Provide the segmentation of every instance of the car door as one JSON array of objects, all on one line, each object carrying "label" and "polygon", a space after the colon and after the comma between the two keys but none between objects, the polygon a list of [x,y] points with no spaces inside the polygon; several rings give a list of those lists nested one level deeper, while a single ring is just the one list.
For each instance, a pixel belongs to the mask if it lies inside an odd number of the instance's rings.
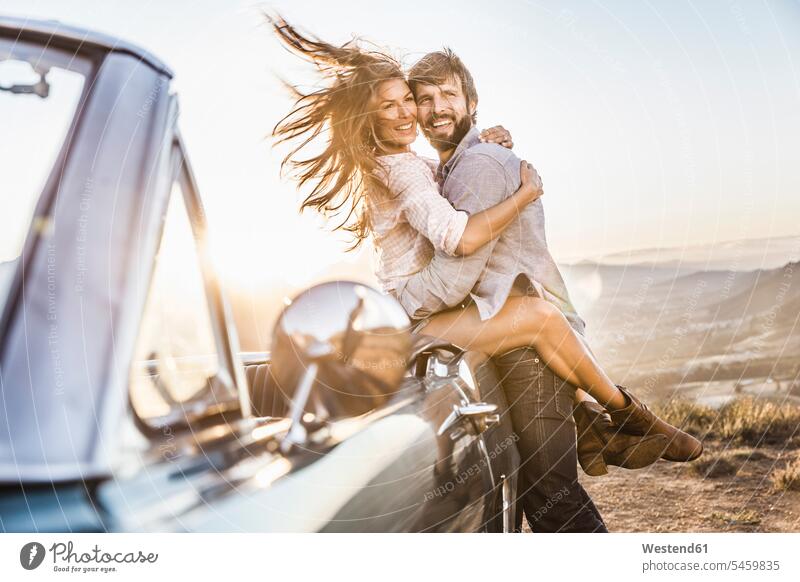
[{"label": "car door", "polygon": [[[470,403],[456,375],[438,376],[428,369],[429,353],[419,358],[419,375],[410,371],[400,392],[384,407],[356,418],[336,420],[310,437],[308,442],[292,447],[273,462],[275,479],[267,487],[254,489],[253,499],[229,498],[216,505],[226,505],[225,517],[254,530],[289,531],[389,532],[394,531],[480,531],[488,526],[487,516],[494,511],[494,478],[480,434],[470,425],[474,419],[453,418],[454,411]],[[269,362],[250,353],[247,358],[254,403],[265,402],[269,411],[276,411],[274,391],[268,384]],[[270,522],[252,511],[251,504],[270,509],[269,514],[281,516]],[[222,527],[222,522],[209,515],[203,515],[213,521],[194,524],[200,529]],[[287,415],[292,412],[281,406]]]},{"label": "car door", "polygon": [[346,450],[353,448],[356,442],[370,442],[382,463],[374,465],[365,458],[362,463],[373,466],[370,477],[362,487],[353,489],[351,495],[321,531],[481,531],[485,526],[485,517],[494,483],[490,467],[484,460],[484,449],[480,437],[460,420],[453,421],[454,410],[464,407],[465,399],[454,378],[427,377],[407,379],[409,399],[391,414],[369,424],[340,445]]}]

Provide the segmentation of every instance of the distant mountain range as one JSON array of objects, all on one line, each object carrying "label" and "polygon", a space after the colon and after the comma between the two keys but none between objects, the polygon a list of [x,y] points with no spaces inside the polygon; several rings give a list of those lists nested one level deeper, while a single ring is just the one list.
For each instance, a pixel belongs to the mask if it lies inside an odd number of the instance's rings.
[{"label": "distant mountain range", "polygon": [[663,267],[673,266],[677,268],[693,270],[734,270],[734,271],[777,268],[793,260],[800,260],[800,236],[782,236],[778,237],[739,240],[688,246],[679,248],[658,248],[642,249],[603,255],[579,262],[570,264],[573,266],[583,264],[601,264],[609,266],[657,265]]}]

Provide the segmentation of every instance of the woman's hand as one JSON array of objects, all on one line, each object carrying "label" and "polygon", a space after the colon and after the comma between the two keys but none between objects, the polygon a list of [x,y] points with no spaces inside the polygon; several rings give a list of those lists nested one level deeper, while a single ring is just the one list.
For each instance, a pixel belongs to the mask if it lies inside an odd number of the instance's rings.
[{"label": "woman's hand", "polygon": [[520,162],[520,175],[521,183],[518,192],[525,192],[526,198],[530,197],[529,203],[533,202],[539,198],[544,194],[543,189],[543,184],[540,176],[533,166],[524,160]]},{"label": "woman's hand", "polygon": [[513,148],[513,141],[510,132],[500,125],[481,131],[480,136],[480,141],[486,143],[496,143],[509,149]]}]

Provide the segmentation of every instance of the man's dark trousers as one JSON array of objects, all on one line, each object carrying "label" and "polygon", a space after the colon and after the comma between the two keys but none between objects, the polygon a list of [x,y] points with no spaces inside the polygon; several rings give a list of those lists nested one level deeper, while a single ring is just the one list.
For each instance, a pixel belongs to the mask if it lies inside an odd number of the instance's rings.
[{"label": "man's dark trousers", "polygon": [[520,456],[517,505],[517,530],[521,529],[523,511],[533,532],[608,532],[597,509],[578,480],[575,424],[571,417],[576,387],[554,375],[543,363],[536,351],[531,348],[519,348],[494,359],[510,410],[513,428],[518,437],[517,446]]}]

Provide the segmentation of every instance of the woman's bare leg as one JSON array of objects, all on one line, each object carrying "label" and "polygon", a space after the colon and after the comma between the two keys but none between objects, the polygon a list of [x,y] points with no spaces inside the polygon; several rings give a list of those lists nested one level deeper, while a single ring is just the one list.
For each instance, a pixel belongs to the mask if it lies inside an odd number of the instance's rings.
[{"label": "woman's bare leg", "polygon": [[625,397],[597,364],[592,355],[561,313],[555,306],[540,298],[514,296],[509,298],[498,314],[486,321],[481,320],[476,306],[439,313],[432,317],[423,330],[425,334],[440,337],[462,347],[484,352],[490,355],[501,354],[520,347],[533,346],[556,375],[585,390],[600,403],[611,410],[624,408],[628,403]]},{"label": "woman's bare leg", "polygon": [[[577,404],[583,402],[597,402],[594,398],[582,389],[578,387],[575,392],[574,402]],[[584,336],[578,335],[577,337],[581,340],[584,345],[593,358],[594,360],[594,354]]]}]

